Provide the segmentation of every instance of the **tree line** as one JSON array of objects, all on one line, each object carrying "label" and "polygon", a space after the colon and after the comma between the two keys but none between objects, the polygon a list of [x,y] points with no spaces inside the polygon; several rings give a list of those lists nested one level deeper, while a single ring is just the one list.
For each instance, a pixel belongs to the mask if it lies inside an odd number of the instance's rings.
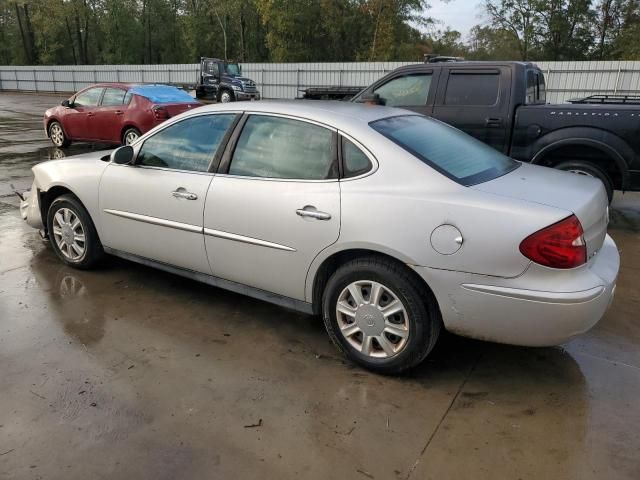
[{"label": "tree line", "polygon": [[132,64],[193,63],[201,56],[215,56],[245,62],[292,62],[420,60],[425,53],[460,56],[471,59],[572,60],[595,59],[640,59],[640,0],[486,0],[482,7],[486,18],[465,38],[457,31],[441,27],[437,20],[430,17],[427,0],[0,0],[0,64]]}]

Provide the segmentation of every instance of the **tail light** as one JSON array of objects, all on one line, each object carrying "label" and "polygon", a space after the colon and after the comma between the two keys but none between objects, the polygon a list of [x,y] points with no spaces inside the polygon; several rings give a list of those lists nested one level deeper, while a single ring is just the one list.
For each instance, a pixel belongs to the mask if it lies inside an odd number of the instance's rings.
[{"label": "tail light", "polygon": [[170,118],[169,112],[164,107],[160,106],[154,106],[152,109],[155,118],[161,120],[165,120],[169,118]]},{"label": "tail light", "polygon": [[574,214],[567,218],[534,233],[522,241],[519,248],[522,254],[536,263],[553,268],[565,269],[574,268],[587,262],[587,250],[583,235],[583,230],[580,222]]}]

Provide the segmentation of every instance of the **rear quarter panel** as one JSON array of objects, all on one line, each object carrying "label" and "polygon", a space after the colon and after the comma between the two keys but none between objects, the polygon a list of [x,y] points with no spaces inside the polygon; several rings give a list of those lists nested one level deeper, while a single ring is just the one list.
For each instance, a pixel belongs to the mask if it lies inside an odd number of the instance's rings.
[{"label": "rear quarter panel", "polygon": [[151,111],[152,103],[145,98],[134,94],[125,113],[122,126],[121,133],[123,133],[126,128],[133,127],[139,130],[143,134],[150,130],[159,123],[154,117]]}]

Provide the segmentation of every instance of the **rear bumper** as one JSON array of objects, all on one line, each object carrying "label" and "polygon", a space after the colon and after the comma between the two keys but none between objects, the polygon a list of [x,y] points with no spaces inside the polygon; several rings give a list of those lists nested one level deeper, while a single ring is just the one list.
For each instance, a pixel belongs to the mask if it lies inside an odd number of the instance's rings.
[{"label": "rear bumper", "polygon": [[478,339],[525,346],[547,346],[560,344],[590,329],[601,319],[612,302],[619,265],[619,255],[614,241],[607,235],[603,245],[596,256],[585,266],[570,271],[559,271],[533,264],[520,277],[508,279],[442,271],[421,267],[413,267],[431,287],[438,301],[446,328],[451,332]]}]

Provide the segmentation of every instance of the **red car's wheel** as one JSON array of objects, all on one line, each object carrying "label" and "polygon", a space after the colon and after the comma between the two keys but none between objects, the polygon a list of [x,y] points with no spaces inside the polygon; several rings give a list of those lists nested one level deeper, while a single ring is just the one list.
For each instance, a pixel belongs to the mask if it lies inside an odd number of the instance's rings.
[{"label": "red car's wheel", "polygon": [[61,148],[69,146],[71,142],[66,136],[62,127],[60,123],[54,120],[49,126],[49,136],[53,144],[57,147]]},{"label": "red car's wheel", "polygon": [[130,145],[136,141],[140,136],[141,135],[139,131],[135,128],[131,127],[133,128],[128,128],[124,133],[122,139],[122,144],[125,145]]}]

